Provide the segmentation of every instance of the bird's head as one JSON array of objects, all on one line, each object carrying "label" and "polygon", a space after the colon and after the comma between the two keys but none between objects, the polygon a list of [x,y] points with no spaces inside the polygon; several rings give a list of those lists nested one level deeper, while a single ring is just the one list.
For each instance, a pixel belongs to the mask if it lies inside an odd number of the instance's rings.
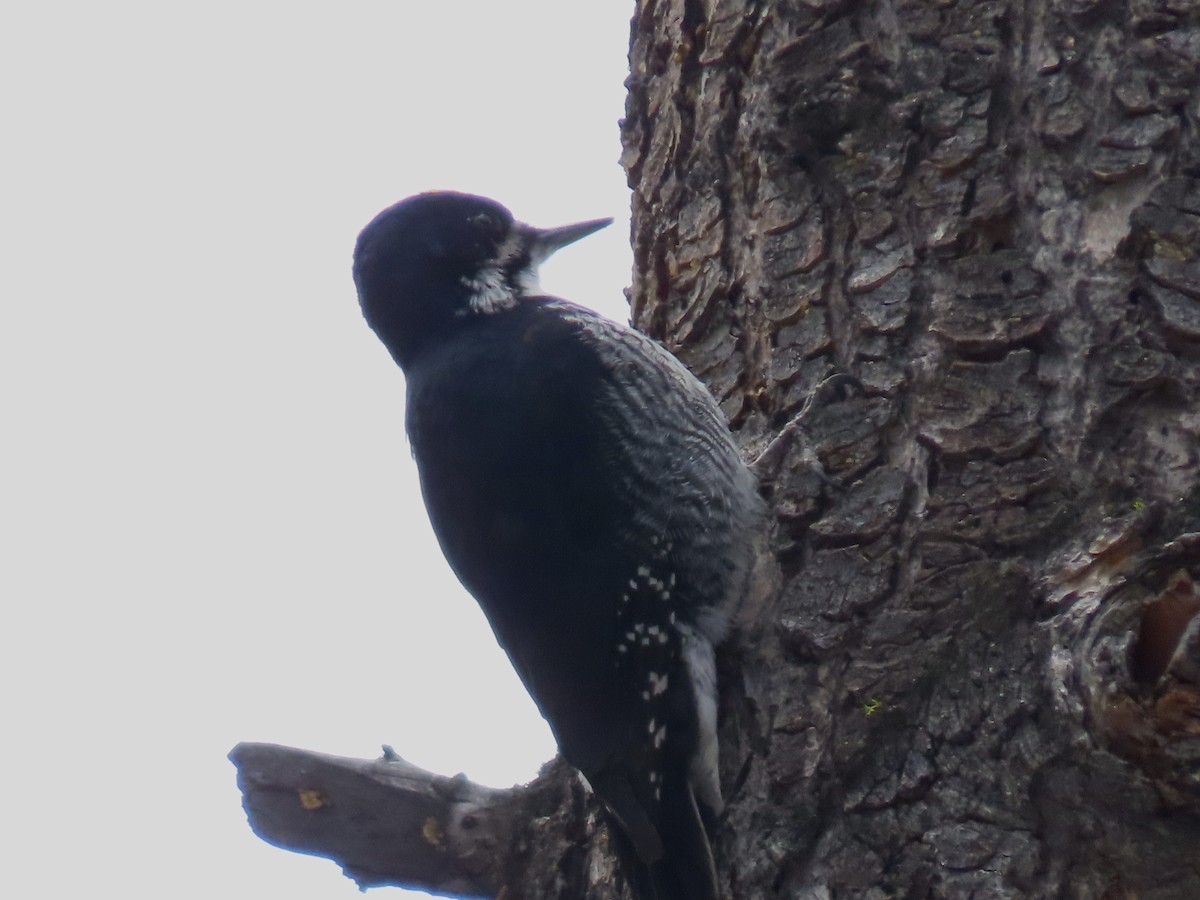
[{"label": "bird's head", "polygon": [[515,306],[522,297],[538,295],[538,268],[553,252],[611,223],[611,219],[594,220],[550,229],[537,229],[517,221],[505,207],[487,198],[451,192],[430,192],[407,198],[379,213],[360,234],[355,248],[353,273],[364,316],[403,368],[422,347],[470,318],[495,314]]}]

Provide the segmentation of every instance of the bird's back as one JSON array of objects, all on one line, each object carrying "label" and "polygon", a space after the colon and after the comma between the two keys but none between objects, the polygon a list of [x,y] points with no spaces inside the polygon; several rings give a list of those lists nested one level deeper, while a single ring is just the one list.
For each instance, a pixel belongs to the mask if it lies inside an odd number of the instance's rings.
[{"label": "bird's back", "polygon": [[[667,633],[669,611],[712,642],[721,639],[729,610],[697,607],[702,598],[726,597],[747,577],[752,532],[760,512],[754,487],[712,398],[676,360],[645,337],[565,301],[528,297],[518,306],[475,322],[411,366],[408,375],[408,424],[428,510],[444,551],[459,577],[481,604],[501,642],[555,732],[565,756],[590,777],[645,723],[643,691],[649,674],[667,675],[681,649],[664,641],[659,671],[645,658],[653,646],[629,647]],[[613,615],[615,597],[628,596],[623,615]],[[655,635],[645,634],[663,616]]]}]

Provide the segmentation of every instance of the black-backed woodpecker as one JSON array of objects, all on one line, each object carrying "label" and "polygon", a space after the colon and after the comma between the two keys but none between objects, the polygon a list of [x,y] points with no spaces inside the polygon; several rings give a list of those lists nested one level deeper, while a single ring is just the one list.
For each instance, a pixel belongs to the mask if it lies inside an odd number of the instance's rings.
[{"label": "black-backed woodpecker", "polygon": [[539,292],[537,268],[554,251],[610,223],[600,219],[548,230],[529,227],[490,199],[441,191],[417,195],[384,210],[360,233],[354,254],[354,275],[363,314],[407,376],[407,427],[429,516],[448,562],[485,613],[499,641],[553,731],[562,754],[583,776],[612,816],[632,887],[642,900],[717,900],[718,891],[707,829],[723,807],[717,769],[715,645],[723,639],[748,590],[764,514],[755,479],[743,462],[712,395],[683,365],[650,338],[579,306]]}]

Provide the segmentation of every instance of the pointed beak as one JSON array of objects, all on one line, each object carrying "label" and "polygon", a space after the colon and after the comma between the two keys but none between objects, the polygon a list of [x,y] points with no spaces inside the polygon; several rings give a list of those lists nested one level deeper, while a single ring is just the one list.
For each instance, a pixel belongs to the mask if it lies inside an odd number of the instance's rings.
[{"label": "pointed beak", "polygon": [[537,262],[542,262],[558,250],[587,236],[611,224],[613,218],[603,218],[547,229],[533,229],[535,240],[533,248],[533,254]]}]

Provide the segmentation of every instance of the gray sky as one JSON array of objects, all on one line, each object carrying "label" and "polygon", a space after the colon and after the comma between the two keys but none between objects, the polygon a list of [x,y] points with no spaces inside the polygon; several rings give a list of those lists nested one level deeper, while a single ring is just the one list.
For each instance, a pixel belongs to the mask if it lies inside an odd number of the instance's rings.
[{"label": "gray sky", "polygon": [[418,190],[449,188],[489,194],[538,226],[613,215],[617,224],[565,251],[543,271],[544,288],[623,319],[629,271],[627,193],[618,160],[630,4],[547,1],[421,3],[26,3],[5,12],[0,41],[4,135],[0,176],[0,287],[2,607],[5,805],[0,897],[59,898],[118,891],[123,898],[347,898],[358,894],[333,863],[282,852],[256,840],[246,824],[226,754],[238,740],[270,741],[371,758],[385,741],[417,765],[501,786],[528,779],[554,748],[473,601],[454,582],[429,531],[403,429],[403,378],[359,314],[348,269],[355,234],[379,209]]}]

